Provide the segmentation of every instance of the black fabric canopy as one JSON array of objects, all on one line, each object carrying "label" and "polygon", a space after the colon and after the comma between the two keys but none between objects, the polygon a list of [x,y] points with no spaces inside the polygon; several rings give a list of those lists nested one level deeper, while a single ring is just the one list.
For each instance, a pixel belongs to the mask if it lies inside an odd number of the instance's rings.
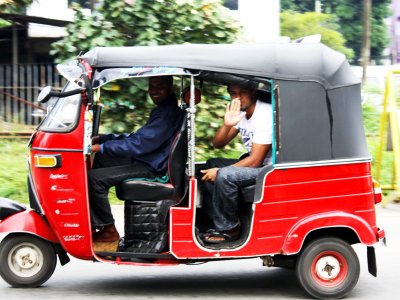
[{"label": "black fabric canopy", "polygon": [[96,68],[142,66],[153,66],[176,67],[198,70],[231,73],[285,80],[304,81],[312,81],[317,82],[324,86],[327,90],[335,88],[354,85],[360,83],[353,73],[344,55],[337,52],[322,44],[280,43],[256,45],[222,44],[217,45],[205,44],[194,44],[159,46],[113,47],[97,47],[82,56],[89,64]]}]

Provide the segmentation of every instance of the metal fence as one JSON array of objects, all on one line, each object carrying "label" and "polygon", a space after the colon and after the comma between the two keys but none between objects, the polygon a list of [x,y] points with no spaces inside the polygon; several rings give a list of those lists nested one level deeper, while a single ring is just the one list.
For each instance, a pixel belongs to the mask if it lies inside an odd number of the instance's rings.
[{"label": "metal fence", "polygon": [[45,106],[39,105],[36,101],[40,88],[49,85],[56,89],[61,89],[65,81],[57,72],[54,64],[22,64],[18,65],[0,65],[0,121],[31,125],[35,125],[39,123],[41,118],[38,116],[38,112],[45,110]]}]

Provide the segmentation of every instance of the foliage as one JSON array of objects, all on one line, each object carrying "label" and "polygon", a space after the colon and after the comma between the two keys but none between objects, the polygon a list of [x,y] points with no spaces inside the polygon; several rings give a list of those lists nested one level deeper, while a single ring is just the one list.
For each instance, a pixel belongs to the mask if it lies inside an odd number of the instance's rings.
[{"label": "foliage", "polygon": [[[362,5],[363,1],[357,0],[321,0],[324,12],[336,15],[340,28],[337,30],[342,33],[346,41],[346,46],[352,48],[355,54],[354,58],[354,62],[358,62],[360,56],[362,41]],[[371,58],[379,61],[382,55],[383,50],[388,46],[389,42],[387,26],[385,24],[385,19],[390,15],[389,6],[391,2],[390,0],[372,0],[372,13],[371,36]],[[315,8],[315,0],[282,0],[281,6],[283,10],[288,10],[300,12],[304,12],[313,11]]]},{"label": "foliage", "polygon": [[67,26],[68,36],[53,44],[51,54],[56,56],[58,61],[69,59],[96,46],[119,46],[157,45],[191,43],[230,43],[234,41],[240,28],[230,14],[229,10],[223,6],[221,0],[199,0],[195,1],[189,0],[104,0],[102,6],[90,16],[86,16],[75,6],[76,13],[74,23]]},{"label": "foliage", "polygon": [[[34,1],[32,0],[0,0],[0,12],[3,13],[14,13],[19,14],[17,13],[22,13],[26,10],[24,9]],[[10,26],[12,23],[6,20],[0,18],[0,27]]]},{"label": "foliage", "polygon": [[59,57],[55,61],[59,61],[63,58],[72,58],[79,54],[80,51],[85,51],[97,46],[123,46],[122,36],[114,27],[114,26],[111,22],[106,20],[101,14],[86,15],[79,9],[75,9],[75,22],[69,24],[66,28],[68,35],[67,37],[52,44],[51,54]]},{"label": "foliage", "polygon": [[[74,8],[76,12],[74,23],[67,26],[68,36],[54,44],[51,53],[56,56],[58,61],[65,60],[75,56],[80,52],[84,52],[96,46],[132,46],[195,43],[231,43],[235,40],[240,28],[230,14],[229,10],[222,6],[222,0],[127,0],[123,1],[115,0],[104,0],[101,7],[90,16],[84,15],[78,7]],[[102,117],[102,132],[128,132],[133,131],[146,122],[150,109],[154,106],[147,94],[147,81],[143,80],[133,79],[131,80],[121,80],[114,83],[105,85],[101,92],[101,100],[105,107]],[[199,115],[200,121],[198,128],[199,139],[208,146],[216,125],[215,121],[211,122],[213,125],[210,129],[210,120],[220,120],[219,110],[214,110],[213,104],[203,103],[199,106]],[[199,151],[204,154],[209,152],[200,146]],[[220,111],[225,111],[223,106]]]},{"label": "foliage", "polygon": [[336,30],[338,26],[331,15],[311,12],[301,13],[282,12],[280,17],[281,19],[281,35],[288,36],[292,39],[296,39],[301,37],[320,33],[322,36],[322,43],[323,43],[338,51],[344,53],[349,60],[354,56],[354,52],[350,49],[345,47],[345,38]]},{"label": "foliage", "polygon": [[3,13],[22,13],[24,12],[26,7],[30,5],[33,1],[34,0],[1,0],[0,3],[0,11]]}]

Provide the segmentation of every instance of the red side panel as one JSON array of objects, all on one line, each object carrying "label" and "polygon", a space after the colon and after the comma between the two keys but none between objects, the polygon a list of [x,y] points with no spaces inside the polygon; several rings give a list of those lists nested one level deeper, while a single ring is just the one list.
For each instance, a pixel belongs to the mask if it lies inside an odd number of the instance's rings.
[{"label": "red side panel", "polygon": [[[51,227],[54,231],[64,249],[73,256],[84,259],[89,259],[93,257],[90,236],[91,231],[87,192],[87,183],[86,164],[85,157],[83,153],[83,119],[84,107],[82,107],[81,112],[80,122],[74,130],[68,133],[57,133],[39,132],[33,142],[30,156],[31,170],[35,188],[40,204]],[[61,155],[61,168],[45,168],[35,167],[34,162],[34,156],[37,154],[47,155],[56,154]]]},{"label": "red side panel", "polygon": [[[254,204],[254,213],[251,233],[246,243],[239,248],[216,251],[204,248],[193,239],[194,223],[193,209],[196,192],[196,183],[194,179],[190,182],[190,205],[186,208],[173,208],[171,212],[171,250],[179,258],[227,257],[254,256],[279,253],[290,253],[299,251],[305,236],[313,230],[331,227],[348,227],[354,230],[364,244],[372,244],[377,242],[377,230],[375,218],[374,199],[370,163],[357,163],[353,164],[295,168],[274,170],[267,175],[264,184],[264,193],[259,201]],[[284,245],[290,241],[290,246]]]},{"label": "red side panel", "polygon": [[54,243],[59,243],[58,239],[46,221],[37,213],[33,211],[27,211],[19,212],[1,221],[0,222],[0,232],[3,233],[29,233],[40,237],[50,241]]}]

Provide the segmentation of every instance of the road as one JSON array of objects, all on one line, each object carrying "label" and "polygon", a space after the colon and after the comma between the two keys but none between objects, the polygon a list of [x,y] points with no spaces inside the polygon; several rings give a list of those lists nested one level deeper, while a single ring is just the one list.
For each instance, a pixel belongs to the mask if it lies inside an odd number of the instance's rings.
[{"label": "road", "polygon": [[[118,299],[191,299],[196,298],[209,299],[310,299],[297,282],[293,271],[281,269],[263,267],[260,259],[253,259],[230,261],[223,261],[191,266],[184,265],[172,267],[143,267],[119,266],[89,262],[73,259],[70,263],[63,267],[59,265],[51,278],[43,287],[34,289],[18,289],[10,288],[5,282],[0,279],[0,299],[7,299]],[[381,245],[376,246],[378,262],[378,277],[375,278],[368,273],[366,260],[366,247],[356,244],[355,249],[359,255],[361,267],[361,274],[358,284],[346,299],[394,299],[399,292],[400,262],[400,204],[378,209],[378,222],[380,227],[384,228],[387,234],[388,244],[386,248]]]}]

